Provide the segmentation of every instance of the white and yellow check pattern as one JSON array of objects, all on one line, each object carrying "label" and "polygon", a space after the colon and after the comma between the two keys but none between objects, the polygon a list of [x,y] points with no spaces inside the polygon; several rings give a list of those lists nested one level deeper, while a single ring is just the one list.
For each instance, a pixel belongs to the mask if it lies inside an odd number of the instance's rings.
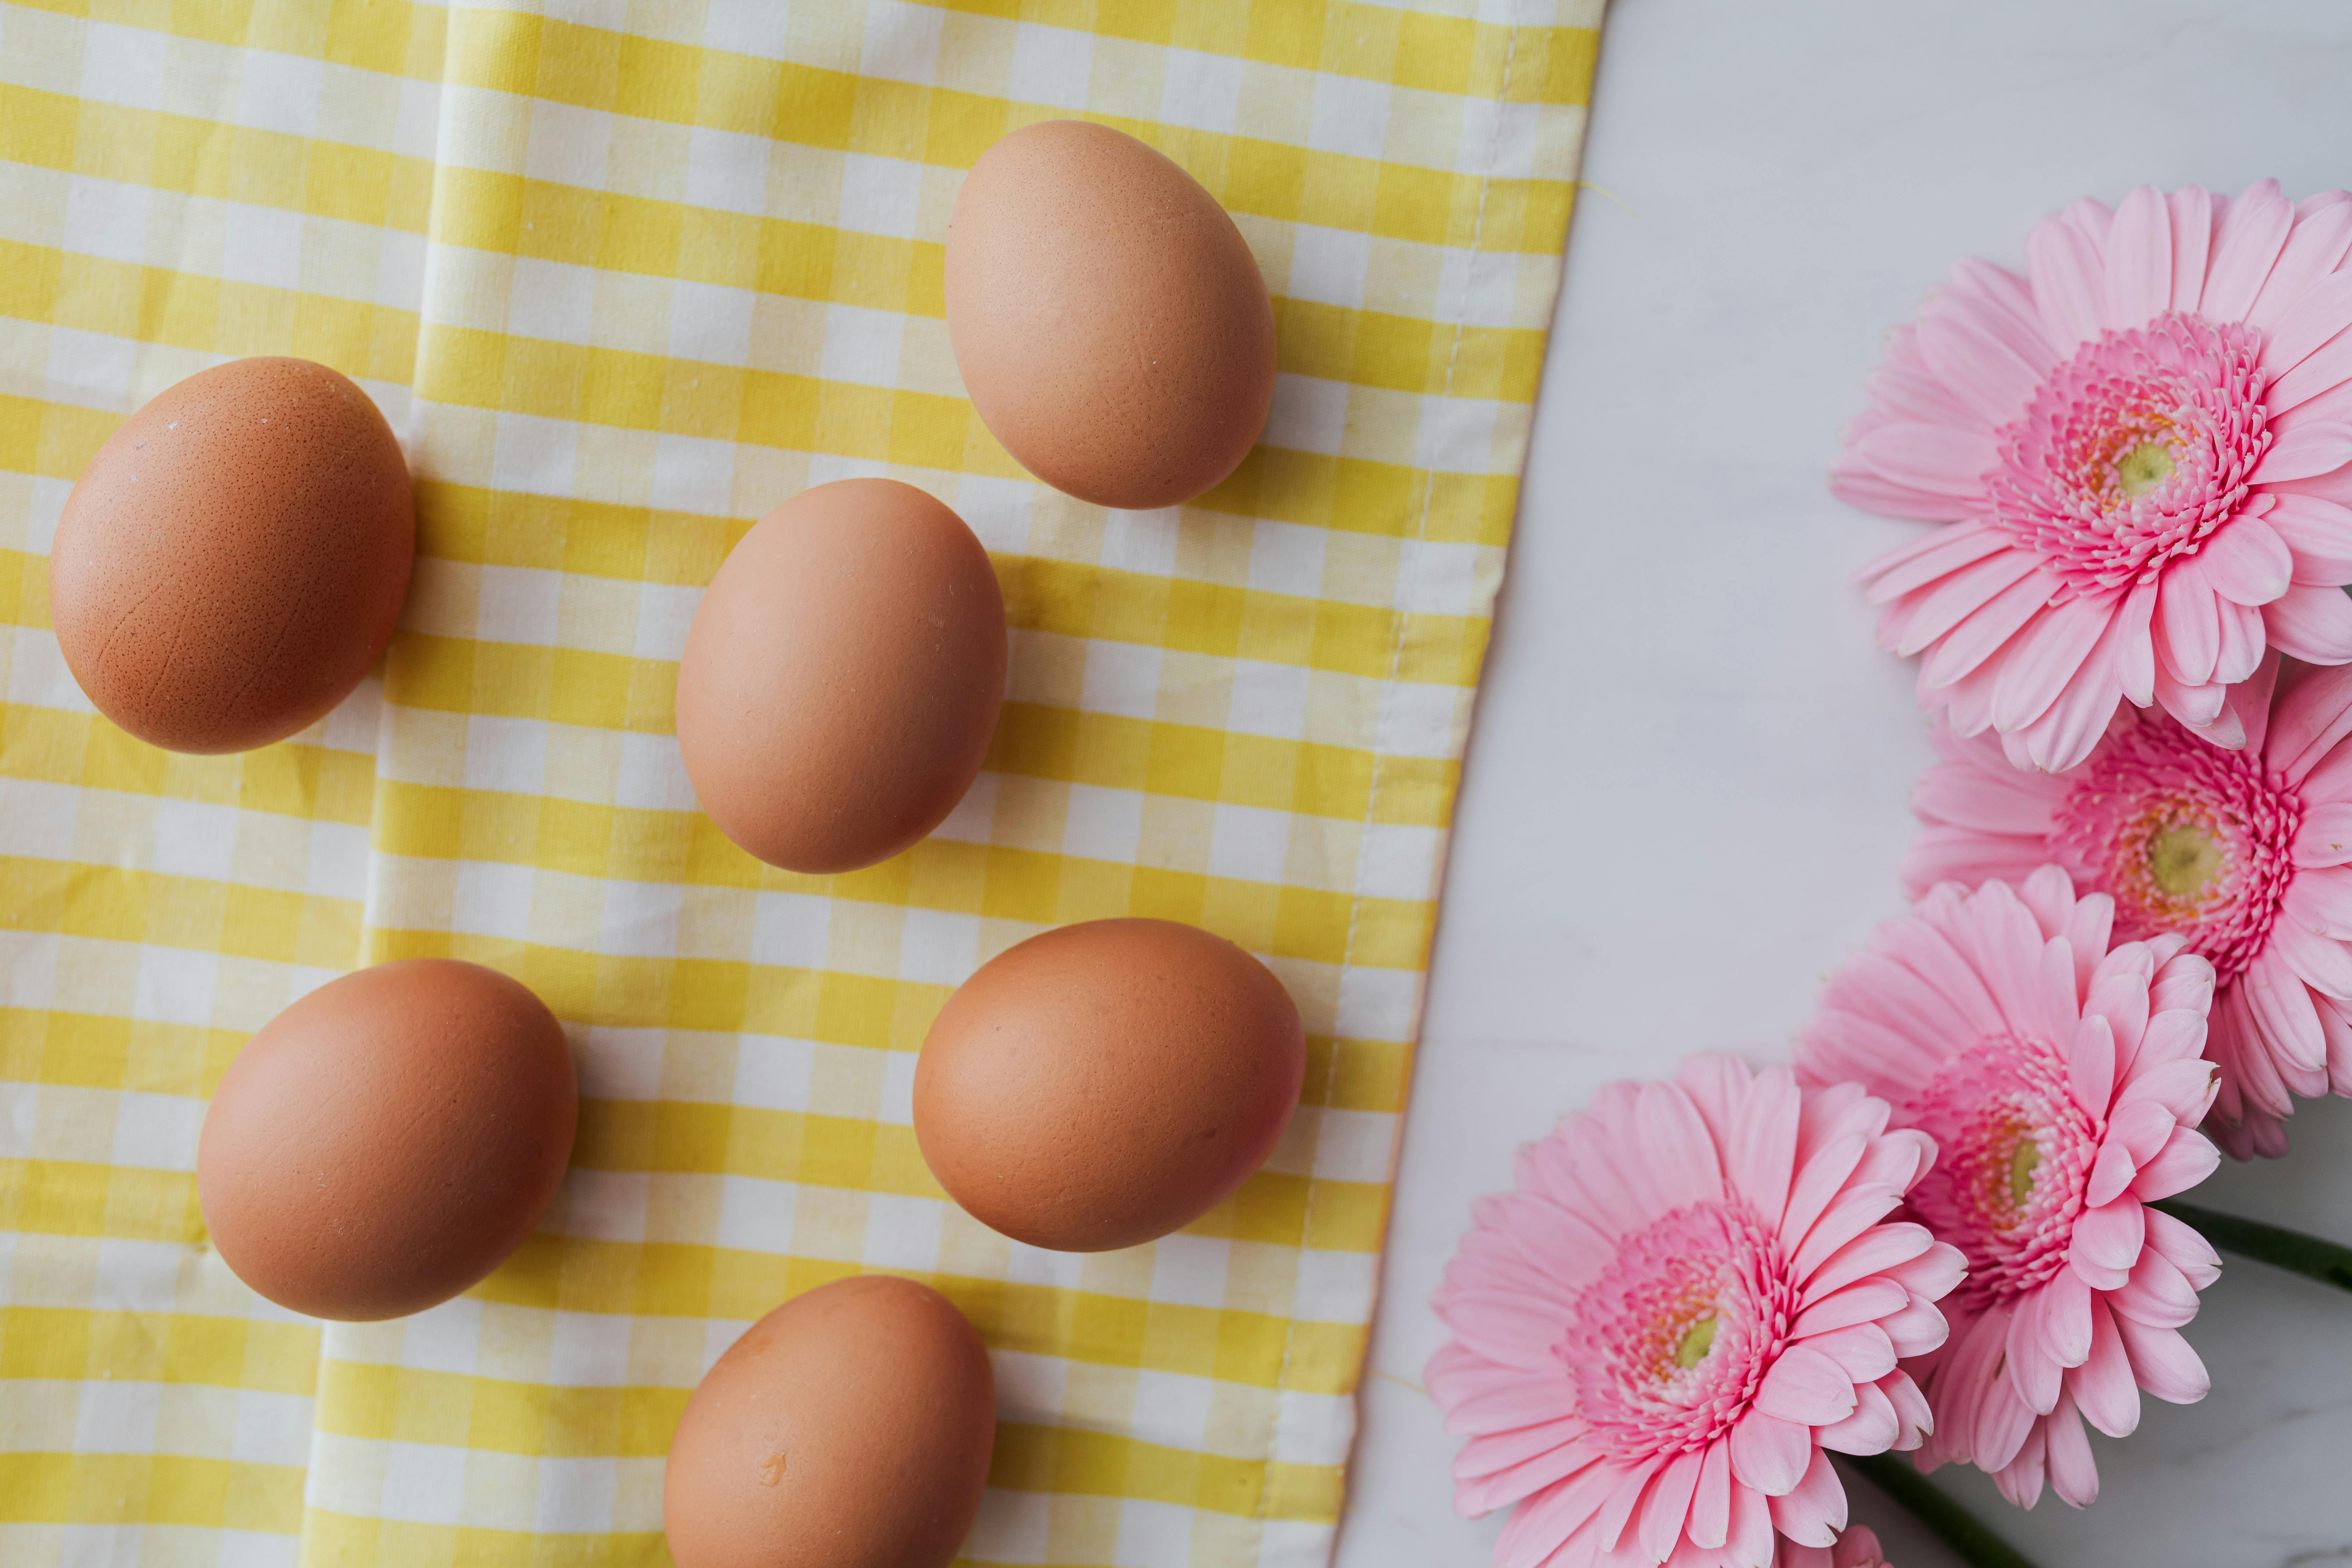
[{"label": "white and yellow check pattern", "polygon": [[[1322,1563],[1336,1519],[1454,784],[1524,454],[1594,55],[1600,0],[590,0],[536,11],[372,0],[42,0],[0,6],[0,1563],[429,1564],[658,1563],[661,1455],[689,1388],[741,1327],[795,1291],[861,1269],[927,1279],[963,1306],[995,1352],[1003,1425],[971,1561],[1146,1567]],[[173,381],[226,357],[296,353],[355,375],[403,433],[419,484],[420,563],[382,679],[296,741],[241,758],[174,758],[131,741],[89,710],[48,631],[43,556],[71,479],[124,414]],[[259,1302],[205,1247],[191,1173],[205,1096],[247,1035],[294,995],[357,963],[425,953],[472,957],[523,977],[572,1030],[586,1097],[573,1171],[541,1234],[475,1293],[404,1323],[323,1327]],[[757,866],[696,813],[670,731],[675,665],[701,586],[752,519],[808,484],[865,473],[905,479],[955,506],[995,554],[1013,627],[1011,694],[985,773],[940,833],[881,868],[816,879]],[[1200,922],[1265,956],[1299,1002],[1311,1038],[1307,1100],[1270,1165],[1205,1221],[1150,1247],[1076,1258],[1014,1246],[961,1215],[927,1175],[908,1126],[913,1051],[947,992],[985,957],[1047,925],[1131,912]],[[1283,370],[1265,441],[1230,481],[1179,513],[1108,513],[1029,482],[963,401],[940,313],[941,238],[962,170],[1010,128],[1072,113],[1107,121],[1174,156],[1234,214],[1275,293]]]}]

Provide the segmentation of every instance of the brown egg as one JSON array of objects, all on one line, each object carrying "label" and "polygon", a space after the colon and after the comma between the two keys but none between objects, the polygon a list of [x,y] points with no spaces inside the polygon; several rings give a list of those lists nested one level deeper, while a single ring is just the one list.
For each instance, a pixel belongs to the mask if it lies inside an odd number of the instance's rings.
[{"label": "brown egg", "polygon": [[1159,508],[1191,500],[1228,477],[1256,440],[1271,404],[1276,370],[1274,319],[1266,289],[1245,241],[1220,205],[1177,164],[1130,136],[1091,123],[1053,121],[1022,129],[992,144],[972,167],[953,206],[945,254],[945,306],[953,353],[975,410],[1010,453],[1041,480],[1078,499],[1114,508]]},{"label": "brown egg", "polygon": [[1189,924],[1121,918],[1064,927],[1024,941],[986,963],[950,997],[925,1038],[915,1077],[912,1119],[930,1171],[969,1213],[1009,1237],[1057,1250],[1098,1251],[1148,1242],[1193,1221],[1233,1193],[1272,1151],[1297,1101],[1304,1073],[1304,1040],[1297,1009],[1274,973],[1240,947]]},{"label": "brown egg", "polygon": [[63,508],[48,564],[50,612],[66,663],[98,710],[138,738],[173,751],[210,753],[247,750],[287,738],[324,715],[356,687],[390,639],[409,583],[415,531],[409,478],[398,441],[367,394],[336,371],[299,358],[235,360],[173,384],[121,425],[88,465]]},{"label": "brown egg", "polygon": [[755,1323],[712,1367],[689,1400],[669,1448],[664,1480],[664,1525],[676,1568],[941,1568],[954,1558],[979,1509],[989,1469],[995,1426],[992,1372],[980,1338],[955,1307],[932,1289],[890,1276],[865,1276],[836,1281],[798,1297]]},{"label": "brown egg", "polygon": [[572,1151],[579,1106],[573,1067],[562,1027],[538,997],[518,982],[480,965],[448,960],[415,960],[378,964],[334,981],[289,1005],[253,1037],[225,1073],[204,1121],[198,1153],[199,1204],[215,1246],[237,1278],[271,1300],[298,1311],[341,1321],[375,1321],[413,1313],[457,1295],[483,1279],[528,1236],[555,1194]]},{"label": "brown egg", "polygon": [[820,485],[785,502],[756,524],[727,556],[696,613],[679,669],[675,722],[685,767],[703,808],[731,840],[764,862],[803,873],[834,873],[874,864],[909,847],[949,816],[981,768],[1003,704],[1008,641],[1001,592],[983,547],[955,513],[927,493],[894,480],[866,479]]}]

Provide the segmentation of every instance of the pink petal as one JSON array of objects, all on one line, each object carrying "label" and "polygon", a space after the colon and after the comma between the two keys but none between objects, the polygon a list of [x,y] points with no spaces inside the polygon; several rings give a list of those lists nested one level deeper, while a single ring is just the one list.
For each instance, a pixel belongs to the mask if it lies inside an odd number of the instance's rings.
[{"label": "pink petal", "polygon": [[2242,320],[2251,309],[2292,228],[2294,210],[2280,193],[2275,180],[2263,180],[2228,204],[2213,244],[2213,254],[2198,311],[2214,322]]},{"label": "pink petal", "polygon": [[2126,326],[2139,326],[2168,309],[2171,293],[2172,238],[2166,196],[2152,186],[2144,185],[2132,191],[2117,208],[2107,243],[2105,320]]},{"label": "pink petal", "polygon": [[2210,1390],[2210,1377],[2200,1359],[2177,1331],[2141,1324],[2127,1317],[2115,1317],[2114,1321],[2137,1384],[2146,1392],[2170,1404],[2187,1405],[2200,1401]]},{"label": "pink petal", "polygon": [[[2217,595],[2216,607],[2221,624],[2221,647],[2215,668],[2215,681],[2231,686],[2253,676],[2267,650],[2265,624],[2262,607],[2242,605],[2225,595]],[[2215,728],[2239,730],[2235,715],[2225,709]],[[2242,730],[2231,743],[2230,750],[2243,744]]]},{"label": "pink petal", "polygon": [[1654,1478],[1668,1463],[1664,1456],[1645,1459],[1624,1473],[1614,1490],[1608,1495],[1594,1521],[1602,1552],[1613,1552],[1623,1538],[1626,1527],[1635,1520],[1642,1500]]},{"label": "pink petal", "polygon": [[2173,246],[2170,309],[2189,312],[2197,308],[2206,275],[2213,226],[2212,198],[2200,187],[2192,185],[2172,192],[2168,199]]},{"label": "pink petal", "polygon": [[1895,1369],[1897,1358],[1888,1336],[1873,1322],[1864,1322],[1803,1339],[1803,1346],[1835,1362],[1853,1384],[1872,1384]]},{"label": "pink petal", "polygon": [[2046,1292],[2035,1292],[2021,1299],[2010,1324],[2002,1362],[2005,1377],[2016,1395],[2036,1413],[2046,1412],[2056,1400],[2063,1370],[2043,1342],[2042,1320],[2047,1310]]},{"label": "pink petal", "polygon": [[2042,372],[1972,318],[1950,310],[1926,314],[1919,323],[1917,344],[1922,357],[1944,382],[1990,428],[2004,426],[2022,414],[2042,380]]},{"label": "pink petal", "polygon": [[2313,350],[2265,388],[2264,401],[2276,429],[2291,429],[2309,417],[2326,417],[2336,395],[2352,379],[2352,331],[2340,331]]},{"label": "pink petal", "polygon": [[1895,1270],[1929,1252],[1936,1244],[1931,1234],[1922,1226],[1906,1222],[1877,1226],[1838,1251],[1805,1280],[1802,1300],[1808,1310],[1827,1303],[1825,1299],[1858,1282],[1868,1283],[1874,1277],[1885,1276],[1900,1289],[1904,1282],[1894,1276]]},{"label": "pink petal", "polygon": [[2095,1117],[2105,1115],[2115,1091],[2116,1052],[2113,1030],[2107,1017],[2096,1013],[2088,1013],[2074,1030],[2071,1054],[2070,1080],[2074,1099]]},{"label": "pink petal", "polygon": [[2118,1107],[2110,1120],[2105,1141],[2124,1145],[2136,1164],[2146,1164],[2165,1148],[2178,1122],[2169,1109],[2150,1100],[2141,1099]]},{"label": "pink petal", "polygon": [[1692,1449],[1678,1456],[1653,1482],[1640,1507],[1638,1538],[1644,1553],[1654,1563],[1664,1563],[1678,1544],[1705,1461],[1705,1452]]},{"label": "pink petal", "polygon": [[2268,334],[2309,292],[2314,285],[2336,267],[2352,243],[2352,207],[2341,203],[2333,203],[2304,212],[2295,221],[2289,238],[2263,289],[2246,315],[2249,323]]},{"label": "pink petal", "polygon": [[1878,1383],[1877,1389],[1887,1397],[1898,1419],[1899,1433],[1891,1447],[1895,1451],[1909,1452],[1918,1447],[1925,1437],[1933,1432],[1935,1425],[1933,1413],[1927,1398],[1907,1373],[1899,1370]]},{"label": "pink petal", "polygon": [[1740,1483],[1769,1497],[1784,1494],[1797,1485],[1810,1461],[1812,1448],[1810,1423],[1790,1422],[1753,1407],[1733,1426],[1728,1444],[1730,1462],[1734,1475]]},{"label": "pink petal", "polygon": [[1722,1547],[1727,1540],[1730,1520],[1732,1485],[1728,1440],[1718,1439],[1706,1446],[1703,1465],[1695,1491],[1685,1529],[1694,1545],[1709,1550]]},{"label": "pink petal", "polygon": [[2255,484],[2269,484],[2332,473],[2352,462],[2352,423],[2335,421],[2314,421],[2282,430],[2248,478]]},{"label": "pink petal", "polygon": [[2269,641],[2285,654],[2310,663],[2333,666],[2352,663],[2352,601],[2340,587],[2298,584],[2263,608],[2264,626]]},{"label": "pink petal", "polygon": [[2129,1151],[2120,1140],[2109,1139],[2100,1148],[2083,1197],[2085,1206],[2095,1207],[2108,1204],[2126,1191],[2137,1172],[2137,1166]]},{"label": "pink petal", "polygon": [[1769,1224],[1777,1224],[1781,1218],[1791,1180],[1801,1101],[1794,1079],[1781,1070],[1759,1074],[1755,1086],[1739,1108],[1727,1151],[1727,1173],[1733,1185]]},{"label": "pink petal", "polygon": [[[2274,924],[2268,951],[2283,962],[2287,971],[2320,994],[2340,1001],[2352,999],[2352,953],[2342,942],[2311,930],[2290,911]],[[2336,873],[2322,871],[2308,874],[2313,880]]]},{"label": "pink petal", "polygon": [[1734,1568],[1771,1568],[1775,1557],[1776,1542],[1768,1497],[1755,1489],[1735,1484],[1732,1492],[1731,1525],[1727,1548],[1727,1559]]},{"label": "pink petal", "polygon": [[2220,1256],[2208,1240],[2193,1227],[2159,1210],[2147,1211],[2148,1246],[2157,1249],[2189,1279],[2193,1288],[2200,1291],[2210,1287],[2219,1277],[2221,1270]]},{"label": "pink petal", "polygon": [[1596,1464],[1536,1494],[1515,1511],[1502,1531],[1496,1547],[1496,1568],[1536,1568],[1549,1560],[1559,1546],[1587,1524],[1622,1484],[1625,1472],[1614,1464]]},{"label": "pink petal", "polygon": [[2299,585],[2334,587],[2352,582],[2352,510],[2315,497],[2282,493],[2265,520],[2294,555],[2294,582]]},{"label": "pink petal", "polygon": [[2007,658],[1994,693],[1994,724],[2004,732],[2020,729],[2037,720],[2074,679],[2112,617],[2115,605],[2108,600],[2077,599],[2051,610],[2024,633],[2018,647]]},{"label": "pink petal", "polygon": [[[1577,1442],[1554,1446],[1519,1462],[1484,1475],[1465,1474],[1457,1459],[1454,1501],[1457,1512],[1474,1517],[1517,1502],[1597,1464],[1600,1451]],[[1472,1450],[1496,1440],[1480,1437],[1465,1448],[1464,1458],[1468,1458]]]},{"label": "pink petal", "polygon": [[2182,562],[2160,578],[2156,622],[2158,651],[2173,678],[2184,686],[2199,687],[2210,680],[2220,652],[2221,626],[2214,591],[2201,572]]},{"label": "pink petal", "polygon": [[1898,1357],[1906,1358],[1928,1353],[1945,1344],[1949,1330],[1943,1313],[1931,1301],[1915,1297],[1901,1311],[1877,1321],[1880,1328],[1887,1334]]},{"label": "pink petal", "polygon": [[2069,1260],[2074,1270],[2094,1289],[2115,1289],[2123,1285],[2144,1244],[2143,1207],[2136,1197],[2126,1196],[2097,1209],[2087,1209],[2076,1218],[2070,1241]]},{"label": "pink petal", "polygon": [[2059,1405],[2042,1423],[2050,1485],[2063,1501],[2078,1509],[2088,1507],[2098,1496],[2098,1477],[2088,1438],[2071,1397],[2062,1392]]},{"label": "pink petal", "polygon": [[1927,540],[1927,548],[1910,550],[1899,561],[1883,557],[1857,574],[1867,585],[1865,603],[1880,605],[1939,580],[1982,559],[2014,549],[2014,542],[1998,529],[1979,521],[1969,521],[1935,531]]},{"label": "pink petal", "polygon": [[2331,867],[2352,861],[2352,802],[2330,801],[2307,809],[2290,848],[2294,863],[2299,868]]},{"label": "pink petal", "polygon": [[1876,472],[1901,486],[1965,502],[1980,502],[1984,495],[1983,476],[1999,463],[1999,454],[1989,427],[1974,429],[1912,423],[1895,423],[1871,430],[1853,444],[1853,454]]},{"label": "pink petal", "polygon": [[1816,1449],[1801,1481],[1788,1494],[1771,1499],[1770,1512],[1773,1527],[1789,1539],[1802,1544],[1822,1547],[1832,1546],[1836,1533],[1848,1523],[1847,1500],[1842,1486],[1827,1457]]},{"label": "pink petal", "polygon": [[1879,515],[1934,523],[1955,522],[1981,509],[1979,503],[1922,490],[1886,479],[1851,448],[1842,451],[1832,462],[1828,488],[1832,495],[1847,505]]},{"label": "pink petal", "polygon": [[2223,716],[2227,693],[2225,684],[2217,682],[2189,687],[2174,679],[2166,668],[2158,668],[2156,681],[2156,697],[2164,709],[2185,726],[2202,733]]},{"label": "pink petal", "polygon": [[2205,539],[2197,554],[2206,579],[2217,595],[2245,606],[2264,605],[2285,594],[2293,579],[2294,560],[2284,542],[2263,518],[2243,513]]},{"label": "pink petal", "polygon": [[[2055,581],[2028,552],[2005,552],[1956,571],[1927,590],[1889,607],[1888,616],[1903,611],[1906,616],[1898,640],[1885,647],[1906,658],[1965,631],[1964,647],[1952,650],[1937,649],[1939,673],[1944,665],[1958,665],[1953,676],[1965,673],[1998,647],[2045,604]],[[1940,673],[1928,678],[1932,684],[1949,683]],[[1884,621],[1881,640],[1885,644]]]},{"label": "pink petal", "polygon": [[2241,978],[2241,988],[2273,1052],[2284,1062],[2307,1070],[2322,1068],[2326,1058],[2325,1037],[2310,991],[2278,952],[2277,931],[2274,928],[2273,943],[2258,955]]},{"label": "pink petal", "polygon": [[2125,1436],[2137,1427],[2140,1413],[2138,1389],[2115,1319],[2103,1300],[2094,1300],[2091,1310],[2093,1331],[2090,1352],[2082,1366],[2068,1373],[2067,1389],[2084,1416],[2100,1430],[2113,1436]]},{"label": "pink petal", "polygon": [[1906,1310],[1911,1295],[1899,1282],[1879,1275],[1825,1295],[1802,1310],[1790,1329],[1791,1338],[1804,1340],[1858,1324],[1871,1323]]},{"label": "pink petal", "polygon": [[2198,1059],[2168,1060],[2136,1075],[2118,1100],[2118,1110],[2144,1102],[2158,1106],[2172,1121],[2192,1124],[2204,1107],[2212,1075],[2211,1065]]},{"label": "pink petal", "polygon": [[2144,1201],[2153,1201],[2192,1189],[2212,1173],[2219,1162],[2219,1154],[2208,1138],[2186,1127],[2175,1131],[2163,1151],[2141,1168],[2132,1185],[2132,1194]]},{"label": "pink petal", "polygon": [[2061,352],[2071,352],[2076,345],[2098,335],[2105,328],[2105,266],[2097,247],[2079,230],[2058,218],[2048,218],[2037,225],[2029,236],[2027,247],[2032,290],[2045,332]]},{"label": "pink petal", "polygon": [[2197,1293],[2184,1274],[2152,1246],[2145,1249],[2125,1289],[2109,1294],[2107,1303],[2113,1310],[2153,1327],[2180,1328],[2195,1317],[2199,1304]]},{"label": "pink petal", "polygon": [[[2275,386],[2279,377],[2298,365],[2352,324],[2352,269],[2323,277],[2305,290],[2264,333],[2258,348],[2258,361]],[[2284,406],[2265,396],[2265,402],[2274,412]]]},{"label": "pink petal", "polygon": [[1857,1385],[1858,1401],[1854,1412],[1843,1420],[1815,1431],[1816,1441],[1825,1449],[1853,1455],[1870,1455],[1887,1452],[1903,1434],[1902,1424],[1890,1399],[1873,1383]]},{"label": "pink petal", "polygon": [[1853,1381],[1835,1360],[1805,1343],[1789,1345],[1767,1373],[1756,1395],[1754,1409],[1806,1426],[1824,1426],[1843,1418],[1854,1406]]}]

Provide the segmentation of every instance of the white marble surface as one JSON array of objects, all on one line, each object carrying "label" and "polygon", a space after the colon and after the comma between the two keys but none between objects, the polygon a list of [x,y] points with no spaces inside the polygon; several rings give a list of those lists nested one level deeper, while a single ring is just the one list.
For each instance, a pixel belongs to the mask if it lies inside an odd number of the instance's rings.
[{"label": "white marble surface", "polygon": [[[1339,1563],[1345,1568],[1468,1568],[1486,1562],[1501,1517],[1465,1523],[1450,1511],[1447,1439],[1418,1376],[1444,1336],[1426,1302],[1476,1194],[1506,1184],[1509,1153],[1613,1077],[1663,1075],[1679,1056],[1716,1047],[1780,1059],[1823,974],[1898,908],[1894,868],[1911,829],[1906,795],[1927,755],[1905,668],[1876,651],[1847,574],[1912,527],[1847,511],[1825,494],[1823,473],[1887,326],[1906,317],[1955,257],[1973,250],[2016,264],[2032,221],[2084,192],[2113,199],[2141,181],[2231,189],[2274,174],[2295,195],[2352,184],[2352,8],[2336,0],[1617,0],[1605,32],[1585,178],[1497,637],[1468,763]],[[2053,1500],[2020,1515],[1974,1474],[1941,1476],[2044,1568],[2263,1568],[2352,1563],[2352,1298],[2242,1263],[2214,1287],[2190,1335],[2215,1374],[2211,1397],[2187,1410],[2157,1405],[2130,1440],[2096,1440],[2105,1494],[2082,1514]],[[2224,1207],[2352,1239],[2352,1105],[2307,1110],[2285,1163],[2223,1172],[2200,1195]],[[1906,1568],[1954,1563],[1875,1497],[1857,1496]]]}]

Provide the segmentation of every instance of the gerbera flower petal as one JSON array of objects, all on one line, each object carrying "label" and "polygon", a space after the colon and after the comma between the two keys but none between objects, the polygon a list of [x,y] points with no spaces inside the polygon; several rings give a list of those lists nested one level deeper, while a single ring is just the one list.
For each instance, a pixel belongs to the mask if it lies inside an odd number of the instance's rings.
[{"label": "gerbera flower petal", "polygon": [[2308,479],[2332,473],[2352,462],[2352,423],[2338,421],[2312,421],[2281,430],[2249,477],[2256,484]]},{"label": "gerbera flower petal", "polygon": [[[2193,1188],[2211,1174],[2218,1164],[2218,1153],[2210,1140],[2186,1128],[2177,1130],[2161,1151],[2141,1168],[2133,1184],[2132,1193],[2147,1202],[2166,1198]],[[2144,1205],[2135,1205],[2143,1218],[2147,1212]]]},{"label": "gerbera flower petal", "polygon": [[2266,518],[2294,558],[2294,581],[2297,585],[2336,587],[2352,582],[2352,510],[2315,497],[2284,493]]},{"label": "gerbera flower petal", "polygon": [[2352,208],[2340,202],[2329,202],[2298,215],[2286,242],[2245,318],[2252,324],[2269,332],[2308,292],[2315,283],[2336,270],[2352,247]]},{"label": "gerbera flower petal", "polygon": [[[1515,1163],[1520,1191],[1482,1202],[1433,1304],[1455,1337],[1429,1364],[1426,1382],[1450,1428],[1471,1437],[1456,1466],[1456,1505],[1466,1513],[1517,1503],[1496,1551],[1501,1563],[1642,1562],[1769,1564],[1772,1516],[1765,1493],[1819,1484],[1820,1427],[1856,1452],[1880,1451],[1920,1431],[1896,1362],[1903,1346],[1932,1343],[1933,1296],[1955,1276],[1919,1226],[1885,1221],[1933,1156],[1924,1133],[1888,1127],[1891,1109],[1851,1085],[1804,1092],[1786,1069],[1758,1073],[1726,1058],[1698,1058],[1668,1084],[1612,1085]],[[1842,1495],[1804,1508],[1843,1519]]]},{"label": "gerbera flower petal", "polygon": [[2244,514],[2208,537],[2198,556],[2206,581],[2217,595],[2242,605],[2259,606],[2284,595],[2293,580],[2295,559],[2279,534],[2262,518]]},{"label": "gerbera flower petal", "polygon": [[2209,319],[2241,320],[2252,306],[2292,229],[2294,211],[2274,179],[2264,179],[2226,205],[2213,245],[2213,258],[2196,310]]},{"label": "gerbera flower petal", "polygon": [[1770,1515],[1773,1526],[1783,1536],[1802,1545],[1832,1546],[1837,1533],[1848,1524],[1846,1495],[1825,1455],[1817,1448],[1804,1475],[1794,1489],[1770,1499]]},{"label": "gerbera flower petal", "polygon": [[[2310,282],[2264,333],[2260,360],[2276,388],[2277,381],[2343,332],[2347,313],[2352,313],[2352,273],[2335,271]],[[2266,396],[2273,408],[2280,405]]]},{"label": "gerbera flower petal", "polygon": [[2145,1248],[2126,1287],[2107,1298],[2111,1310],[2151,1326],[2179,1328],[2193,1319],[2198,1306],[2197,1296],[2187,1277],[2154,1247]]},{"label": "gerbera flower petal", "polygon": [[2064,351],[2093,338],[2105,328],[2104,261],[2092,241],[2078,228],[2061,220],[2048,220],[2037,226],[2028,237],[2027,253],[2033,296],[2045,333]]},{"label": "gerbera flower petal", "polygon": [[2183,1405],[2200,1402],[2210,1390],[2210,1375],[2200,1359],[2177,1330],[2147,1325],[2120,1315],[2113,1318],[2135,1378],[2141,1389],[2168,1403]]},{"label": "gerbera flower petal", "polygon": [[2342,663],[2352,658],[2352,599],[2336,587],[2297,584],[2262,609],[2266,637],[2281,651],[2305,661]]},{"label": "gerbera flower petal", "polygon": [[2164,194],[2145,184],[2132,191],[2116,208],[2106,247],[2106,321],[2126,325],[2143,321],[2165,311],[2170,306],[2173,252],[2170,215]]},{"label": "gerbera flower petal", "polygon": [[[2337,394],[2352,380],[2352,336],[2346,333],[2341,317],[2334,317],[2334,334],[2278,376],[2265,393],[2265,402],[2283,432],[2334,417]],[[2305,300],[2314,307],[2312,331],[2326,330],[2331,318],[2320,312],[2333,310],[2338,300],[2342,274],[2324,289],[2315,289]]]}]

